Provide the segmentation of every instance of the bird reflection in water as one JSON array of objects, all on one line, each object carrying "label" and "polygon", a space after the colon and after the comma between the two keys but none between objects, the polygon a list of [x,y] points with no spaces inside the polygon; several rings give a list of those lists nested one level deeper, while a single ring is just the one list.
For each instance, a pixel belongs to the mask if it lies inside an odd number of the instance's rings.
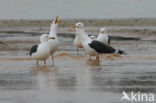
[{"label": "bird reflection in water", "polygon": [[61,90],[74,91],[76,89],[77,81],[76,74],[74,73],[64,72],[60,73],[62,72],[57,72],[57,81],[56,79],[57,83],[57,86],[59,90]]},{"label": "bird reflection in water", "polygon": [[35,68],[32,69],[36,71],[49,72],[56,71],[58,68],[54,66],[55,67],[45,66],[38,66]]}]

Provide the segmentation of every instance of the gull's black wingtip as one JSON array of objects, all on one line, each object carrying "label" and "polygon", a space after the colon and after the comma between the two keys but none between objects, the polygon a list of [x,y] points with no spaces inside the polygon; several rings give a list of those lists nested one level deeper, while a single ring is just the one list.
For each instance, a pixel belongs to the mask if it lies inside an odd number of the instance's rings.
[{"label": "gull's black wingtip", "polygon": [[38,45],[34,45],[34,47],[33,45],[30,51],[29,55],[32,56],[32,54],[36,52],[38,47]]},{"label": "gull's black wingtip", "polygon": [[124,51],[120,50],[119,49],[117,53],[119,54],[123,54],[126,55],[128,54]]}]

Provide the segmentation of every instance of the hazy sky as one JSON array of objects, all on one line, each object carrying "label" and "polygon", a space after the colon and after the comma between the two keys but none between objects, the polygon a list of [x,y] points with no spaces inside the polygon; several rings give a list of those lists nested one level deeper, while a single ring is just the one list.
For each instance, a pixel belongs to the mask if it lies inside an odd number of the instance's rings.
[{"label": "hazy sky", "polygon": [[156,6],[156,0],[0,0],[0,19],[50,19],[56,17],[57,15],[62,17],[63,18],[67,19],[74,18],[88,18],[95,19],[95,18],[99,19],[106,18],[156,18],[156,12],[155,14]]}]

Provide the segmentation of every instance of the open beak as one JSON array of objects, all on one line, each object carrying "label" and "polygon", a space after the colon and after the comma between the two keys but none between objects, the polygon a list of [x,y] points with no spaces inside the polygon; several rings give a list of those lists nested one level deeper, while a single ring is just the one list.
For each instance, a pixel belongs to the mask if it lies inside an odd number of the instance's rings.
[{"label": "open beak", "polygon": [[56,24],[58,20],[58,15],[55,20],[55,24]]},{"label": "open beak", "polygon": [[72,26],[75,30],[77,27],[76,25],[72,25]]},{"label": "open beak", "polygon": [[48,39],[55,39],[55,37],[51,37]]},{"label": "open beak", "polygon": [[55,20],[55,24],[58,24],[62,22],[62,20],[58,20],[58,15]]},{"label": "open beak", "polygon": [[62,20],[60,20],[57,22],[58,24],[62,22]]}]

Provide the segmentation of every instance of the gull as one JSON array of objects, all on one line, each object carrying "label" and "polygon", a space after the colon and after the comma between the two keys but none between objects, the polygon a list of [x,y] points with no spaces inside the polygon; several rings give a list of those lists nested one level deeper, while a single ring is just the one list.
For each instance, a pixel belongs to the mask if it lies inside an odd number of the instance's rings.
[{"label": "gull", "polygon": [[110,44],[110,39],[107,33],[107,29],[103,27],[103,28],[100,29],[100,32],[96,40],[100,41],[108,45]]},{"label": "gull", "polygon": [[96,40],[92,40],[85,31],[84,26],[84,24],[80,22],[77,22],[79,23],[75,23],[77,24],[72,27],[75,28],[77,33],[81,40],[81,42],[85,50],[85,51],[89,56],[89,60],[91,60],[90,56],[96,56],[96,61],[99,65],[99,54],[103,54],[114,53],[123,54],[126,52],[119,50],[118,50],[112,47],[107,45],[100,41]]},{"label": "gull", "polygon": [[[80,38],[77,33],[75,28],[75,30],[73,30],[69,29],[70,32],[74,32],[75,34],[75,38],[73,42],[74,46],[77,47],[77,54],[78,56],[79,48],[83,48]],[[86,54],[86,53],[85,52],[85,54]]]},{"label": "gull", "polygon": [[76,35],[75,39],[74,40],[74,44],[73,42],[74,46],[78,47],[77,48],[77,54],[78,56],[79,48],[83,48],[82,43],[81,45],[81,41],[79,37],[79,36]]},{"label": "gull", "polygon": [[32,46],[31,50],[30,51],[30,56],[34,58],[35,60],[36,58],[36,65],[38,65],[38,61],[40,60],[44,61],[45,66],[46,64],[46,59],[49,57],[50,53],[50,45],[48,41],[50,38],[52,40],[56,38],[52,37],[49,38],[48,34],[44,34],[40,36],[40,44],[39,44]]},{"label": "gull", "polygon": [[51,39],[49,40],[48,41],[50,45],[50,54],[52,58],[52,65],[54,65],[54,58],[53,54],[57,51],[59,44],[59,40],[57,36],[58,26],[62,21],[60,20],[58,20],[58,15],[55,20],[54,19],[51,25],[50,30],[49,37],[54,37],[54,38],[52,41]]}]

